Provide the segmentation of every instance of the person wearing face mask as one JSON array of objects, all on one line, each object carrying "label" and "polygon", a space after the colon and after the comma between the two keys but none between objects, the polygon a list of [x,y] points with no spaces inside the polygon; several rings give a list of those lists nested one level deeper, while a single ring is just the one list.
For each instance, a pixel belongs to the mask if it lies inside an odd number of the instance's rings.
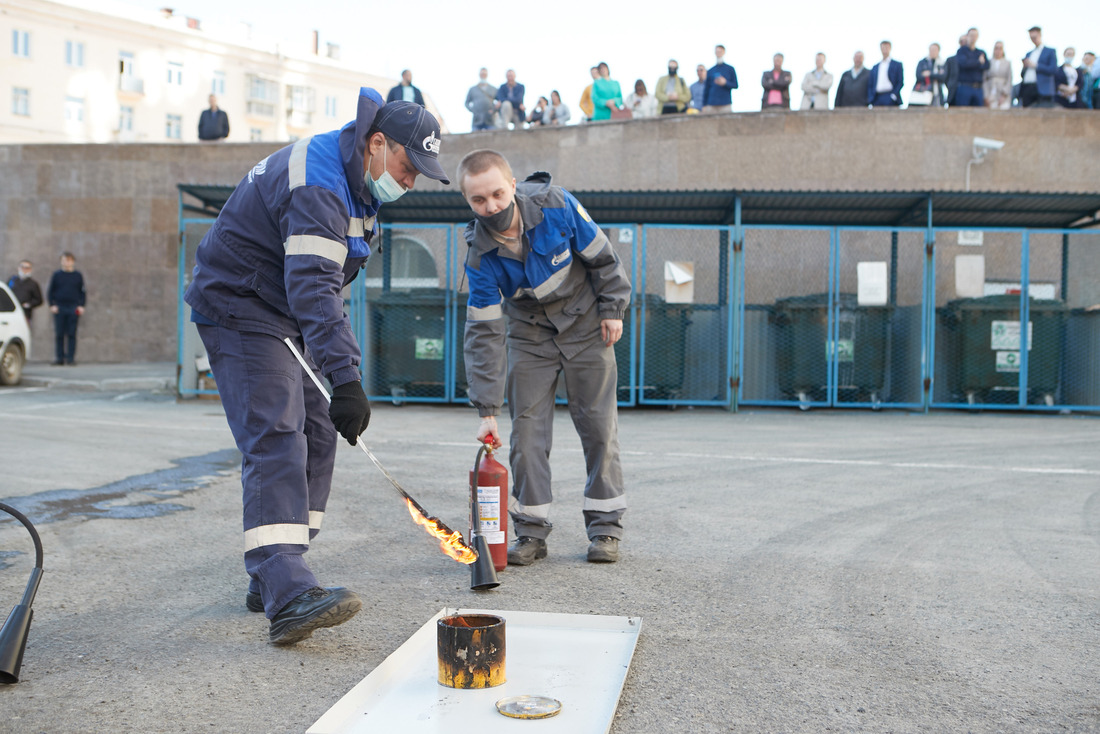
[{"label": "person wearing face mask", "polygon": [[466,108],[472,113],[472,120],[471,127],[472,131],[477,131],[495,129],[494,118],[496,114],[494,106],[494,102],[498,89],[487,81],[488,73],[486,68],[482,67],[479,72],[479,82],[468,90],[468,94],[465,103]]},{"label": "person wearing face mask", "polygon": [[667,68],[668,73],[658,79],[655,89],[655,95],[662,115],[682,113],[691,99],[691,93],[685,80],[678,75],[678,62],[674,59],[669,59]]},{"label": "person wearing face mask", "polygon": [[[330,490],[338,435],[354,445],[368,424],[371,411],[358,372],[361,352],[343,308],[342,289],[353,280],[370,255],[380,207],[409,191],[420,174],[449,184],[439,163],[440,127],[434,116],[418,104],[401,100],[384,104],[377,90],[361,88],[355,119],[340,129],[299,140],[259,161],[241,180],[197,249],[192,282],[184,295],[209,359],[231,431],[243,456],[242,469],[245,565],[250,581],[244,603],[251,612],[263,612],[270,621],[269,641],[278,645],[295,644],[319,628],[338,625],[350,619],[362,606],[358,596],[344,587],[323,588],[303,558],[321,526]],[[313,372],[333,385],[329,405],[283,341],[288,338],[306,357]]]},{"label": "person wearing face mask", "polygon": [[596,563],[617,562],[623,529],[621,520],[626,507],[617,433],[617,371],[613,345],[622,337],[622,320],[631,298],[631,286],[625,268],[605,234],[571,193],[550,183],[550,174],[538,172],[517,185],[508,161],[494,150],[478,150],[464,156],[455,177],[475,216],[464,232],[468,247],[465,269],[469,290],[464,346],[469,398],[481,418],[476,440],[501,446],[497,418],[506,395],[511,421],[510,458],[514,486],[509,506],[517,540],[507,554],[509,565],[528,565],[547,555],[546,537],[550,534],[551,477],[549,460],[556,387],[560,373],[564,375],[570,414],[581,441],[587,469],[583,513],[589,542],[587,560]]},{"label": "person wearing face mask", "polygon": [[1065,48],[1063,64],[1055,71],[1055,84],[1057,93],[1054,100],[1061,106],[1071,108],[1078,106],[1079,74],[1074,64],[1076,54],[1074,47]]}]

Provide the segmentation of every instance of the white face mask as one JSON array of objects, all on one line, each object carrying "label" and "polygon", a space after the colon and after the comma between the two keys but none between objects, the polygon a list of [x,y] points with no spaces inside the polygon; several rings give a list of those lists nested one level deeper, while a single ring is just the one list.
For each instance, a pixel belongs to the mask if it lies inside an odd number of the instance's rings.
[{"label": "white face mask", "polygon": [[383,203],[393,202],[400,198],[408,190],[396,181],[386,168],[386,152],[388,148],[388,141],[384,141],[383,172],[377,181],[370,176],[370,162],[373,156],[368,159],[367,169],[364,173],[364,180],[373,196]]},{"label": "white face mask", "polygon": [[1072,56],[1066,56],[1063,62],[1067,65],[1072,65],[1076,57]]}]

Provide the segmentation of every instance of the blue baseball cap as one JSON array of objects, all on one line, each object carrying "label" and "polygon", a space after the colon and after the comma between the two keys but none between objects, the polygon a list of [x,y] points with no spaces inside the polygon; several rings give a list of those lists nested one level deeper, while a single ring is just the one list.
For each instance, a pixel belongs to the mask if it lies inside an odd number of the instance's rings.
[{"label": "blue baseball cap", "polygon": [[404,146],[407,155],[419,172],[428,177],[449,185],[450,181],[438,160],[441,142],[440,126],[435,117],[422,106],[413,102],[401,101],[393,101],[384,105],[378,113],[373,125],[390,139]]}]

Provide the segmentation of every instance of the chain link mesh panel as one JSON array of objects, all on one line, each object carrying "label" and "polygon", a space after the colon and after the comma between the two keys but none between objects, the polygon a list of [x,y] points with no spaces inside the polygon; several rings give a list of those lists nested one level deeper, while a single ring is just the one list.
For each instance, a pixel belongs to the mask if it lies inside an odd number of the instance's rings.
[{"label": "chain link mesh panel", "polygon": [[744,328],[743,333],[741,402],[796,402],[806,405],[813,403],[825,404],[827,398],[829,333],[828,300],[831,240],[830,230],[792,229],[761,229],[745,227],[743,261]]},{"label": "chain link mesh panel", "polygon": [[1028,239],[1029,293],[1030,318],[1034,342],[1028,352],[1027,379],[1028,393],[1049,406],[1069,406],[1091,408],[1100,407],[1100,234],[1077,232],[1031,232]]},{"label": "chain link mesh panel", "polygon": [[836,404],[855,403],[877,407],[881,404],[920,406],[923,392],[921,368],[923,291],[924,281],[924,232],[845,230],[839,232],[836,310],[833,315],[835,326],[835,347],[828,352],[833,356]]},{"label": "chain link mesh panel", "polygon": [[644,290],[636,298],[644,331],[638,369],[639,402],[661,403],[726,404],[728,399],[730,305],[729,300],[729,230],[725,228],[672,228],[649,226],[644,228]]},{"label": "chain link mesh panel", "polygon": [[371,255],[364,273],[365,302],[364,345],[364,367],[366,391],[374,399],[388,399],[398,404],[408,401],[441,401],[446,399],[448,340],[446,328],[448,295],[446,279],[449,226],[430,226],[388,225],[382,230],[380,250]]},{"label": "chain link mesh panel", "polygon": [[[1019,349],[1021,268],[1023,237],[1019,231],[963,231],[945,230],[936,232],[934,261],[936,273],[934,403],[980,405],[1015,405],[1019,403],[1020,355]],[[1059,355],[1046,351],[1039,353],[1034,352],[1039,369],[1049,373],[1048,365],[1060,359]],[[1041,340],[1045,347],[1052,343],[1049,330],[1055,323],[1043,318]]]}]

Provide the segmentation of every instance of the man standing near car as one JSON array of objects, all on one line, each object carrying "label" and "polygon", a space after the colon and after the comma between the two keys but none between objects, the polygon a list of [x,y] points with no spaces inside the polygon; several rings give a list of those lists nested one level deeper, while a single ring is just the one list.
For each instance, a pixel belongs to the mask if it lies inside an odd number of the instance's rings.
[{"label": "man standing near car", "polygon": [[21,260],[18,266],[18,272],[9,279],[8,285],[23,309],[29,326],[32,322],[32,314],[34,309],[43,303],[43,296],[38,282],[32,277],[33,265],[29,260]]},{"label": "man standing near car", "polygon": [[507,555],[510,565],[527,565],[547,555],[546,539],[552,529],[550,453],[556,383],[564,373],[570,414],[581,441],[587,469],[583,515],[590,544],[586,560],[597,563],[617,562],[626,506],[617,435],[617,370],[613,345],[622,337],[622,319],[630,300],[631,286],[626,271],[607,237],[572,194],[550,183],[550,174],[536,173],[517,186],[507,159],[493,150],[477,150],[463,157],[456,178],[476,218],[464,230],[468,248],[465,266],[469,289],[464,345],[469,397],[481,417],[477,440],[501,446],[496,419],[506,394],[512,423],[510,457],[514,483],[509,508],[517,539]]},{"label": "man standing near car", "polygon": [[53,273],[47,289],[47,298],[51,312],[54,316],[55,336],[55,358],[54,365],[75,365],[75,356],[78,320],[84,314],[86,299],[85,285],[82,274],[75,270],[75,255],[66,251],[61,257],[61,268]]},{"label": "man standing near car", "polygon": [[[317,629],[342,624],[360,611],[361,599],[347,588],[323,588],[303,558],[311,541],[319,532],[330,492],[338,433],[353,446],[368,424],[371,410],[358,373],[361,352],[343,308],[342,290],[357,274],[371,252],[379,208],[412,188],[419,173],[449,183],[439,163],[440,126],[420,104],[399,100],[385,104],[375,89],[361,88],[356,118],[341,129],[299,140],[262,160],[242,179],[197,249],[193,280],[185,295],[208,355],[231,430],[242,455],[245,566],[251,580],[244,600],[249,611],[264,612],[270,621],[269,642],[288,646],[309,637]],[[311,363],[312,370],[333,385],[330,405],[307,376],[283,340],[289,338]]]}]

